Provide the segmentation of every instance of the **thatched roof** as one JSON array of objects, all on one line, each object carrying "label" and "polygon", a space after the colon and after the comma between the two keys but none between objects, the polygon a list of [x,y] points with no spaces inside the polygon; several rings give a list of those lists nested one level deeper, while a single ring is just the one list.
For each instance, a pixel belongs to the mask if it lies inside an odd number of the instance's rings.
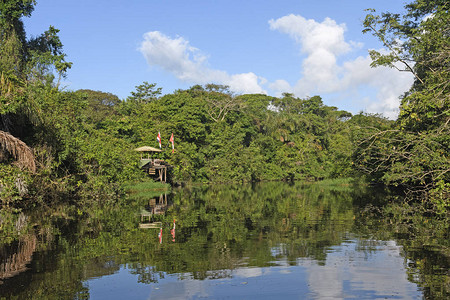
[{"label": "thatched roof", "polygon": [[135,149],[134,149],[135,151],[142,152],[160,152],[163,150],[152,147],[148,146],[143,146]]},{"label": "thatched roof", "polygon": [[35,159],[32,150],[23,142],[19,139],[4,131],[0,131],[0,151],[4,151],[9,153],[16,160],[19,167],[24,168],[28,168],[32,172],[36,171]]}]

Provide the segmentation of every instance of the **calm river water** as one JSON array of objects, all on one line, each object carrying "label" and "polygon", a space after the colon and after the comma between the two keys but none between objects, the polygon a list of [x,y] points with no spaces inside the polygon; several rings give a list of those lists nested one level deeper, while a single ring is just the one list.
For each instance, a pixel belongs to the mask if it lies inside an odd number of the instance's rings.
[{"label": "calm river water", "polygon": [[368,203],[383,203],[385,195],[367,187],[314,184],[261,183],[253,185],[221,185],[192,187],[175,190],[172,194],[131,196],[125,203],[91,207],[82,210],[63,206],[8,218],[4,214],[0,220],[0,228],[7,228],[7,222],[14,225],[16,238],[5,239],[0,245],[0,299],[348,299],[445,299],[450,297],[450,285],[448,241],[430,240],[430,231],[448,229],[431,221],[422,229],[413,228],[408,222],[399,223],[379,217]]}]

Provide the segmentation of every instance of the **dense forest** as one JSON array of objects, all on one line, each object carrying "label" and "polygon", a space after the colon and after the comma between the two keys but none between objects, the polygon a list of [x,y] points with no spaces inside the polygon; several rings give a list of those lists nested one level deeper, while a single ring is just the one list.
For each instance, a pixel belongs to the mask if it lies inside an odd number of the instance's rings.
[{"label": "dense forest", "polygon": [[[79,203],[120,197],[123,182],[144,180],[145,174],[138,169],[139,154],[132,150],[142,145],[157,146],[156,136],[161,132],[163,151],[157,155],[172,165],[171,176],[173,182],[243,182],[273,180],[316,180],[332,178],[359,177],[371,182],[400,188],[411,199],[420,199],[423,206],[441,214],[449,211],[450,170],[449,153],[450,136],[449,131],[450,115],[449,104],[450,22],[448,14],[449,2],[444,0],[417,0],[406,6],[407,13],[403,16],[369,10],[362,29],[378,37],[386,52],[371,52],[374,66],[399,67],[415,76],[414,86],[401,98],[400,115],[396,121],[391,121],[380,115],[361,113],[355,115],[324,104],[320,96],[301,99],[287,92],[280,97],[257,94],[236,95],[225,86],[212,83],[166,94],[154,83],[142,82],[125,100],[105,91],[82,90],[70,91],[60,88],[59,83],[71,66],[66,57],[57,29],[52,26],[39,36],[27,38],[22,19],[31,15],[36,3],[32,0],[7,0],[0,5],[0,207],[21,207],[63,200]],[[173,132],[175,140],[175,151],[170,147],[169,138]]]}]

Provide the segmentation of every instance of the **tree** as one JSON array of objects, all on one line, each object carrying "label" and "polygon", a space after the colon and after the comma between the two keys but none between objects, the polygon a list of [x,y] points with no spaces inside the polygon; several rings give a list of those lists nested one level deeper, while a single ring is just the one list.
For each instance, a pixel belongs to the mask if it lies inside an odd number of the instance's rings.
[{"label": "tree", "polygon": [[24,28],[22,17],[29,17],[34,9],[35,0],[6,0],[0,2],[0,160],[7,164],[0,164],[0,173],[17,164],[22,170],[12,172],[9,181],[3,183],[5,190],[10,189],[24,174],[23,170],[27,169],[32,172],[36,171],[35,151],[27,145],[36,146],[38,140],[33,136],[36,132],[46,127],[43,120],[45,117],[42,113],[42,109],[47,103],[56,100],[58,93],[57,89],[47,93],[55,86],[53,81],[56,75],[63,77],[72,64],[65,61],[65,55],[62,50],[62,44],[58,36],[58,30],[51,26],[48,30],[38,37],[27,39]]},{"label": "tree", "polygon": [[53,83],[54,75],[54,71],[58,76],[58,80],[56,84],[58,86],[61,78],[65,78],[67,70],[71,68],[72,64],[73,63],[65,61],[66,54],[62,51],[63,45],[58,35],[59,30],[50,25],[49,29],[39,36],[31,39],[26,43],[27,49],[27,56],[26,58],[28,66],[28,81],[38,81],[51,84]]},{"label": "tree", "polygon": [[204,98],[207,104],[207,111],[210,117],[216,122],[223,121],[229,112],[233,110],[238,109],[240,104],[239,98],[235,97],[229,90],[229,86],[213,84],[207,84],[205,87],[206,92]]},{"label": "tree", "polygon": [[63,46],[58,36],[59,31],[52,26],[40,36],[27,40],[22,19],[22,17],[29,17],[34,9],[35,0],[9,0],[0,2],[0,92],[0,117],[1,119],[0,128],[9,131],[12,127],[8,114],[14,113],[20,109],[28,113],[32,108],[36,106],[33,102],[34,98],[27,95],[25,87],[34,84],[53,84],[54,72],[58,74],[59,78],[64,77],[67,70],[71,67],[71,63],[64,60],[66,56],[62,50]]},{"label": "tree", "polygon": [[24,0],[18,0],[14,1],[2,1],[0,5],[0,73],[1,74],[0,83],[0,158],[5,159],[7,153],[17,159],[20,164],[29,166],[31,170],[35,170],[34,158],[32,153],[27,145],[17,138],[2,130],[10,131],[13,127],[11,119],[7,117],[8,113],[15,112],[22,102],[22,97],[24,85],[24,71],[26,63],[26,38],[23,23],[20,19],[24,16],[29,16],[34,8],[34,1]]},{"label": "tree", "polygon": [[371,174],[378,173],[377,177],[388,184],[405,186],[410,191],[419,193],[420,197],[430,198],[437,205],[444,209],[449,206],[448,199],[450,192],[450,162],[448,157],[450,142],[450,73],[450,31],[449,2],[445,0],[416,0],[406,6],[407,12],[404,16],[388,13],[377,15],[371,9],[364,22],[364,32],[370,32],[378,38],[386,48],[386,52],[371,51],[372,66],[388,66],[413,73],[415,79],[414,84],[401,100],[400,115],[393,128],[368,132],[360,143],[364,154],[358,157],[359,165]]},{"label": "tree", "polygon": [[109,117],[117,113],[117,107],[120,105],[121,101],[116,95],[107,92],[95,91],[87,89],[82,89],[75,92],[81,94],[87,101],[87,106],[85,110],[85,114],[89,121],[96,123],[103,121]]},{"label": "tree", "polygon": [[35,0],[10,0],[0,2],[0,53],[2,53],[0,61],[0,71],[8,76],[17,78],[21,77],[25,63],[27,51],[26,44],[26,36],[23,23],[21,19],[23,17],[29,17],[34,9]]},{"label": "tree", "polygon": [[160,96],[162,92],[162,88],[159,87],[155,89],[156,85],[156,83],[151,84],[145,81],[143,84],[136,86],[136,91],[132,92],[130,97],[128,97],[128,100],[137,102],[138,103],[148,103],[155,100]]},{"label": "tree", "polygon": [[[387,66],[396,68],[402,71],[410,72],[415,76],[415,81],[411,89],[402,100],[400,110],[399,121],[402,128],[418,131],[437,127],[448,124],[449,112],[449,96],[450,84],[449,78],[450,50],[450,17],[448,12],[450,4],[445,0],[428,1],[424,0],[417,0],[406,6],[407,14],[402,18],[398,14],[384,13],[380,15],[373,15],[374,9],[366,17],[364,24],[365,28],[362,32],[372,32],[387,48],[387,55],[374,50],[369,51],[373,61],[371,66]],[[398,64],[404,65],[402,69]]]}]

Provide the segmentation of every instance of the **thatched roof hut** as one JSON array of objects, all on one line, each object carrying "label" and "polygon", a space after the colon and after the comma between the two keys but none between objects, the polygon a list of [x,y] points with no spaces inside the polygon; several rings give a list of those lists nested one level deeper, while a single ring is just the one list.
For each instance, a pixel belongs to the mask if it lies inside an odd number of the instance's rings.
[{"label": "thatched roof hut", "polygon": [[160,149],[148,146],[144,146],[134,149],[135,151],[142,152],[161,152],[162,150]]},{"label": "thatched roof hut", "polygon": [[[149,153],[162,152],[162,150],[160,149],[148,146],[144,146],[134,149],[134,150],[141,153],[141,158],[139,163],[139,167],[146,171],[150,176],[158,176],[158,179],[162,182],[166,182],[167,174],[167,167],[166,162],[162,160],[157,158],[151,158]],[[147,158],[144,158],[142,154],[146,152],[147,154]]]}]

